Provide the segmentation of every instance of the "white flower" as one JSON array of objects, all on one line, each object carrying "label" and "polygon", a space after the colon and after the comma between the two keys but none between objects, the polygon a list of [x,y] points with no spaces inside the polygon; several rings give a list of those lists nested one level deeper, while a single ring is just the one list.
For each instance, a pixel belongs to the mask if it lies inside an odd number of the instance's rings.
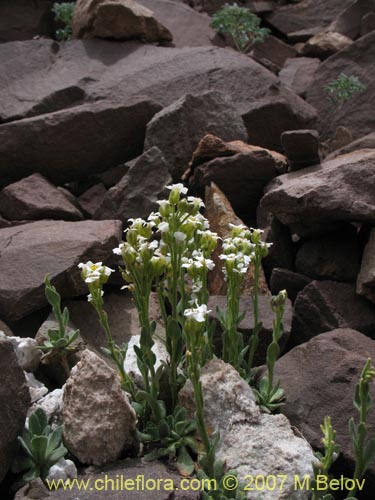
[{"label": "white flower", "polygon": [[94,264],[91,260],[86,263],[87,264],[81,263],[77,266],[82,270],[82,275],[86,283],[92,283],[98,281],[100,281],[102,277],[108,278],[114,270],[106,266],[102,266],[102,261]]},{"label": "white flower", "polygon": [[185,194],[189,191],[188,190],[182,183],[177,183],[172,185],[166,186],[166,188],[172,191],[177,192],[180,194]]},{"label": "white flower", "polygon": [[158,229],[159,229],[161,233],[165,233],[166,232],[169,230],[169,224],[166,222],[162,222],[158,225]]},{"label": "white flower", "polygon": [[116,255],[122,255],[122,251],[124,247],[124,243],[120,243],[120,245],[116,248],[115,248],[111,251]]},{"label": "white flower", "polygon": [[176,231],[174,234],[174,238],[179,242],[182,242],[186,240],[187,236],[186,234],[180,231]]},{"label": "white flower", "polygon": [[207,310],[207,305],[204,304],[200,306],[197,305],[197,308],[187,309],[184,311],[184,315],[187,319],[191,318],[200,323],[205,322],[206,318],[206,317],[211,311],[212,310]]}]

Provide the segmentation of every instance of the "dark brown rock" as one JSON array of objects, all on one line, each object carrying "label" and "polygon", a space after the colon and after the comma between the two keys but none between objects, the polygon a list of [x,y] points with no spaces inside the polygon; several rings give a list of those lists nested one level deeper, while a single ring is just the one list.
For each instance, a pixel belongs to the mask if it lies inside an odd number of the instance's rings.
[{"label": "dark brown rock", "polygon": [[372,229],[370,236],[364,251],[360,270],[357,281],[357,293],[364,296],[373,302],[375,302],[375,229]]},{"label": "dark brown rock", "polygon": [[7,218],[11,220],[59,219],[66,220],[78,220],[82,219],[82,214],[69,200],[66,196],[40,174],[34,174],[8,186],[0,192],[0,212]]},{"label": "dark brown rock", "polygon": [[146,149],[156,146],[161,150],[168,164],[173,180],[178,181],[186,170],[192,155],[202,137],[208,133],[216,135],[226,141],[247,139],[247,133],[242,119],[232,103],[221,93],[211,91],[201,94],[188,94],[156,114],[147,126],[145,145]]},{"label": "dark brown rock", "polygon": [[247,130],[250,143],[278,151],[281,151],[280,135],[284,132],[290,130],[306,129],[314,128],[315,123],[317,118],[315,109],[309,105],[295,94],[287,89],[283,89],[280,95],[257,100],[245,108],[242,116]]},{"label": "dark brown rock", "polygon": [[167,41],[171,41],[173,37],[169,30],[164,26],[153,16],[153,12],[133,0],[78,0],[75,6],[73,20],[73,36],[77,38],[107,38],[119,40],[128,40],[139,39],[150,43]]},{"label": "dark brown rock", "polygon": [[128,172],[125,175],[115,186],[109,189],[102,202],[94,214],[94,218],[99,219],[118,219],[124,222],[129,218],[134,217],[147,217],[151,211],[155,211],[157,207],[156,201],[165,194],[165,186],[171,183],[172,180],[168,171],[168,166],[160,150],[156,147],[152,147],[132,162]]},{"label": "dark brown rock", "polygon": [[328,156],[327,155],[327,160],[332,159],[338,156],[352,152],[361,149],[375,149],[375,131],[369,134],[349,143],[341,148],[334,151]]},{"label": "dark brown rock", "polygon": [[325,162],[320,165],[311,167],[277,177],[268,187],[265,195],[260,202],[260,209],[263,213],[271,212],[283,223],[302,236],[321,232],[333,228],[337,229],[338,223],[359,221],[375,223],[375,204],[374,200],[375,178],[375,150],[360,150]]},{"label": "dark brown rock", "polygon": [[293,46],[289,45],[277,38],[271,35],[270,35],[265,38],[265,41],[255,44],[250,54],[258,62],[267,66],[267,62],[270,62],[275,65],[278,71],[281,69],[285,61],[289,58],[293,58],[297,56],[297,51]]},{"label": "dark brown rock", "polygon": [[47,304],[44,292],[44,277],[49,272],[52,283],[63,297],[77,296],[87,292],[87,287],[82,281],[78,267],[78,263],[89,260],[110,263],[113,259],[112,249],[117,246],[121,238],[121,223],[117,221],[89,221],[75,222],[53,221],[38,221],[11,228],[0,229],[0,274],[2,278],[0,285],[0,314],[4,319],[17,320]]},{"label": "dark brown rock", "polygon": [[96,184],[82,194],[77,200],[79,204],[83,211],[91,217],[93,217],[95,213],[103,201],[107,193],[106,187],[101,183]]},{"label": "dark brown rock", "polygon": [[328,31],[326,32],[322,32],[315,35],[304,44],[301,51],[301,55],[312,57],[316,57],[323,60],[334,54],[339,51],[344,49],[352,43],[351,39],[339,33]]},{"label": "dark brown rock", "polygon": [[315,238],[303,242],[296,255],[295,270],[314,279],[328,279],[336,281],[350,282],[355,283],[360,266],[361,253],[356,228],[349,225],[335,232]]},{"label": "dark brown rock", "polygon": [[375,0],[356,0],[340,13],[330,25],[328,30],[340,33],[354,40],[360,35],[367,34],[365,33],[361,33],[362,20],[364,16],[375,12]]},{"label": "dark brown rock", "polygon": [[154,102],[140,100],[121,105],[98,103],[80,106],[37,117],[20,120],[13,123],[0,125],[0,172],[3,185],[37,171],[56,183],[61,183],[77,179],[106,169],[134,157],[142,151],[146,124],[161,107]]},{"label": "dark brown rock", "polygon": [[[341,447],[341,454],[338,460],[336,470],[342,474],[344,465],[346,477],[352,477],[354,465],[354,459],[352,445],[348,430],[348,421],[351,416],[358,422],[358,412],[354,409],[353,400],[355,385],[359,380],[361,371],[368,357],[375,359],[375,342],[357,331],[346,329],[338,329],[320,335],[306,343],[295,348],[280,358],[276,364],[275,376],[281,379],[281,384],[286,394],[286,403],[281,410],[300,431],[315,449],[322,449],[321,440],[322,436],[320,426],[327,415],[331,417],[332,425],[337,433],[336,443]],[[375,492],[375,468],[373,464],[366,478],[364,492],[359,498],[370,500]],[[375,413],[371,410],[368,417],[371,437],[375,424]],[[371,396],[375,397],[374,385],[372,382],[370,390]]]},{"label": "dark brown rock", "polygon": [[297,345],[307,341],[321,333],[329,331],[336,328],[353,328],[371,337],[375,337],[374,333],[375,329],[375,311],[373,306],[370,302],[356,294],[355,285],[330,281],[314,281],[305,287],[298,295],[294,305],[292,332],[289,342],[291,346]]},{"label": "dark brown rock", "polygon": [[2,375],[2,380],[0,386],[0,405],[1,409],[0,416],[0,481],[2,481],[13,461],[18,448],[18,444],[17,437],[22,433],[28,409],[31,402],[28,385],[23,370],[18,362],[16,354],[11,342],[7,340],[0,339],[0,371]]},{"label": "dark brown rock", "polygon": [[279,76],[281,83],[292,90],[300,96],[304,97],[313,79],[314,74],[320,63],[319,59],[315,58],[297,57],[299,58],[287,59],[285,62],[279,74]]},{"label": "dark brown rock", "polygon": [[292,239],[291,233],[289,228],[281,223],[277,218],[271,216],[268,226],[264,228],[263,240],[271,244],[268,254],[262,261],[262,265],[268,281],[272,273],[273,268],[278,267],[294,270],[294,256],[295,252]]},{"label": "dark brown rock", "polygon": [[301,274],[299,274],[288,269],[274,268],[271,275],[270,282],[270,288],[273,295],[276,295],[280,291],[285,289],[287,291],[288,297],[293,304],[299,292],[303,290],[312,280],[309,278]]},{"label": "dark brown rock", "polygon": [[[318,112],[318,124],[322,139],[331,138],[339,125],[346,127],[351,131],[354,140],[374,131],[375,127],[375,116],[368,112],[368,103],[373,102],[375,98],[375,82],[370,69],[375,57],[375,32],[371,32],[353,43],[347,48],[332,56],[322,63],[315,73],[314,78],[306,95],[307,101],[315,107]],[[366,89],[343,104],[340,109],[334,109],[328,99],[324,87],[333,80],[337,79],[341,72],[349,76],[357,76]]]},{"label": "dark brown rock", "polygon": [[319,135],[317,131],[313,130],[296,130],[284,132],[281,136],[281,143],[288,160],[291,171],[296,170],[320,163],[319,150]]},{"label": "dark brown rock", "polygon": [[361,20],[360,31],[360,35],[363,36],[375,30],[375,12],[370,12],[363,16]]}]

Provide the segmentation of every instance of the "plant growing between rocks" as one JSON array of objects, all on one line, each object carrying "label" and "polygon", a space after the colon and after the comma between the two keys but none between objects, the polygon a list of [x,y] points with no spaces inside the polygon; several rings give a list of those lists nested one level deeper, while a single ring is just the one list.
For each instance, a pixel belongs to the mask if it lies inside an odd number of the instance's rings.
[{"label": "plant growing between rocks", "polygon": [[63,3],[54,3],[52,9],[55,16],[55,20],[66,26],[62,27],[56,31],[56,36],[57,40],[62,41],[66,41],[72,39],[73,32],[72,29],[72,24],[75,5],[74,3],[65,2]]},{"label": "plant growing between rocks", "polygon": [[337,79],[333,80],[327,84],[324,88],[328,98],[332,104],[334,109],[337,110],[341,108],[346,101],[350,100],[357,94],[363,92],[367,87],[361,82],[359,78],[353,75],[348,76],[344,73],[340,73]]},{"label": "plant growing between rocks", "polygon": [[261,19],[244,7],[240,7],[235,3],[232,5],[226,4],[212,16],[211,27],[220,34],[229,35],[233,41],[237,50],[244,53],[248,52],[255,43],[262,42],[269,33],[269,29],[260,27]]}]

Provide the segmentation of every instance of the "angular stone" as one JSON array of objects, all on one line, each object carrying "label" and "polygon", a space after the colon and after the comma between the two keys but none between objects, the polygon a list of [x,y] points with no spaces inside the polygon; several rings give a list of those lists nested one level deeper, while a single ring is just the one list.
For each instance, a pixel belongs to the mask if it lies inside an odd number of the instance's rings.
[{"label": "angular stone", "polygon": [[289,339],[289,345],[294,346],[303,343],[320,334],[338,328],[351,328],[359,331],[371,337],[374,337],[375,325],[375,311],[373,306],[370,302],[356,294],[355,286],[350,284],[331,281],[313,281],[302,290],[298,295],[294,305],[293,321],[292,326],[292,333]]},{"label": "angular stone", "polygon": [[361,27],[363,16],[367,15],[372,12],[375,13],[375,0],[356,0],[351,4],[337,16],[328,28],[328,30],[340,33],[354,40],[361,34],[366,34],[361,32]]},{"label": "angular stone", "polygon": [[282,223],[291,227],[292,231],[301,235],[309,235],[337,227],[338,222],[375,222],[375,202],[373,194],[375,187],[375,150],[360,150],[349,154],[340,156],[332,160],[323,162],[320,166],[314,166],[298,171],[279,176],[267,187],[266,193],[260,203],[260,210],[273,213]]},{"label": "angular stone", "polygon": [[24,338],[13,336],[8,336],[0,330],[0,339],[5,339],[9,340],[12,344],[17,356],[18,361],[20,365],[25,371],[32,372],[36,371],[39,365],[40,359],[43,353],[36,347],[38,342],[34,339],[29,337],[28,338]]},{"label": "angular stone", "polygon": [[368,243],[366,245],[363,255],[360,270],[357,281],[357,293],[364,296],[373,302],[375,302],[375,229],[372,229]]},{"label": "angular stone", "polygon": [[173,37],[169,30],[164,26],[153,16],[153,12],[133,0],[78,0],[75,6],[73,20],[73,36],[77,38],[107,38],[119,40],[128,40],[139,39],[151,43],[156,42],[171,41]]},{"label": "angular stone", "polygon": [[268,243],[271,243],[271,246],[266,257],[262,259],[262,266],[268,281],[269,281],[273,268],[277,267],[286,268],[292,270],[294,269],[294,257],[295,251],[290,230],[287,226],[284,225],[274,217],[271,216],[271,219],[269,223],[264,229],[264,233],[262,239]]},{"label": "angular stone", "polygon": [[339,51],[344,49],[349,46],[353,41],[349,38],[339,33],[328,31],[319,33],[314,36],[306,42],[301,51],[302,55],[312,57],[316,57],[320,59],[325,59]]},{"label": "angular stone", "polygon": [[285,62],[279,74],[279,76],[281,83],[292,90],[300,96],[304,97],[313,79],[315,73],[320,63],[319,59],[315,58],[297,57],[299,58],[287,59]]},{"label": "angular stone", "polygon": [[272,295],[277,295],[280,291],[286,289],[289,299],[294,303],[299,292],[303,290],[312,280],[304,275],[293,272],[288,269],[274,268],[271,275],[270,282],[270,287]]},{"label": "angular stone", "polygon": [[288,130],[309,129],[314,127],[317,117],[315,109],[293,93],[287,89],[283,89],[281,95],[257,100],[246,107],[242,115],[248,134],[250,143],[254,145],[258,145],[272,150],[281,151],[280,137],[282,133]]},{"label": "angular stone", "polygon": [[2,185],[21,178],[36,171],[42,174],[55,183],[61,183],[85,177],[133,158],[142,151],[146,124],[161,107],[154,102],[138,100],[134,102],[120,105],[100,103],[79,106],[33,118],[28,118],[8,124],[0,125],[0,172]]},{"label": "angular stone", "polygon": [[178,181],[186,170],[192,155],[202,137],[208,133],[216,135],[226,141],[247,139],[247,133],[242,118],[233,105],[222,93],[209,91],[202,94],[188,94],[156,114],[147,126],[145,145],[146,149],[156,146],[161,150],[167,162],[173,180]]},{"label": "angular stone", "polygon": [[[318,110],[318,125],[321,137],[324,140],[333,136],[338,126],[345,126],[351,131],[354,140],[374,131],[375,127],[375,116],[368,111],[368,104],[375,100],[375,82],[371,68],[375,55],[375,31],[353,42],[350,46],[329,58],[321,64],[315,73],[314,78],[306,95],[307,101]],[[327,98],[325,86],[338,77],[340,73],[358,77],[361,83],[366,86],[365,90],[357,94],[343,104],[340,109],[333,110],[331,102]]]},{"label": "angular stone", "polygon": [[281,143],[288,160],[290,167],[292,171],[307,167],[312,165],[316,165],[320,163],[319,150],[319,135],[317,131],[313,130],[296,130],[294,131],[288,131],[281,134]]},{"label": "angular stone", "polygon": [[10,228],[0,229],[0,274],[2,278],[0,285],[0,316],[10,320],[17,320],[41,308],[47,304],[44,292],[44,276],[49,273],[51,281],[63,297],[70,297],[87,293],[87,287],[82,281],[78,267],[78,263],[89,260],[110,263],[113,258],[112,249],[116,247],[120,241],[122,228],[120,221],[89,221],[75,222],[53,221],[38,221]]},{"label": "angular stone", "polygon": [[39,174],[32,174],[32,175],[8,186],[0,192],[0,212],[9,220],[57,219],[68,220],[78,220],[82,219],[82,215],[78,209],[71,203],[67,197],[45,178]]},{"label": "angular stone", "polygon": [[23,370],[19,364],[17,357],[11,342],[8,340],[0,339],[0,371],[2,375],[2,380],[0,386],[0,405],[1,409],[0,416],[0,481],[2,481],[14,459],[18,448],[17,436],[22,434],[27,413],[31,401],[28,387]]},{"label": "angular stone", "polygon": [[338,231],[304,241],[296,254],[295,267],[296,272],[300,273],[315,279],[327,279],[335,281],[351,282],[355,282],[359,272],[361,255],[359,242],[356,228],[349,225]]},{"label": "angular stone", "polygon": [[[341,447],[341,454],[335,466],[339,470],[346,470],[345,477],[352,477],[354,466],[354,458],[352,445],[348,430],[348,421],[351,416],[358,422],[358,412],[354,409],[353,400],[355,385],[359,380],[361,371],[368,357],[375,359],[375,342],[357,331],[346,329],[338,329],[320,334],[308,342],[293,349],[279,359],[276,364],[275,376],[281,379],[281,385],[285,391],[286,397],[286,403],[280,410],[286,415],[293,425],[298,428],[313,447],[320,450],[322,437],[320,426],[327,415],[331,417],[332,426],[337,432],[336,443]],[[363,499],[371,499],[375,493],[375,466],[372,465],[366,477]],[[374,430],[375,422],[375,412],[370,411],[368,418],[369,427]],[[375,397],[374,383],[370,388],[371,396]]]},{"label": "angular stone", "polygon": [[[217,458],[225,461],[229,469],[236,469],[240,480],[244,479],[249,474],[254,475],[258,474],[266,476],[280,470],[287,476],[282,489],[277,489],[273,491],[262,490],[262,500],[306,500],[310,497],[308,491],[295,491],[293,478],[297,475],[301,477],[312,474],[313,451],[305,440],[294,432],[287,418],[283,415],[270,415],[261,413],[255,403],[252,390],[249,386],[231,366],[220,360],[216,359],[211,361],[202,369],[201,380],[203,391],[205,417],[208,429],[219,432],[220,436],[216,453]],[[190,415],[194,413],[192,384],[189,380],[179,394],[180,402],[190,408]]]},{"label": "angular stone", "polygon": [[294,47],[285,43],[279,39],[271,35],[270,35],[265,38],[265,41],[255,44],[250,54],[253,58],[262,64],[266,65],[264,61],[268,61],[275,65],[279,71],[285,62],[288,58],[293,58],[297,56],[297,52]]},{"label": "angular stone", "polygon": [[[209,221],[211,231],[215,232],[223,239],[229,237],[231,231],[230,224],[238,225],[242,225],[243,221],[236,215],[228,199],[213,181],[205,190],[205,216]],[[223,263],[219,256],[222,252],[222,246],[220,238],[216,247],[211,257],[215,264],[214,269],[208,273],[208,288],[211,295],[225,295],[227,291],[227,287],[222,270]],[[248,271],[245,276],[241,289],[241,293],[245,294],[249,293],[254,283],[254,268],[252,263]],[[260,278],[259,283],[260,293],[265,294],[269,293],[267,283],[262,269],[260,269]]]},{"label": "angular stone", "polygon": [[370,12],[368,13],[362,17],[360,27],[360,35],[363,36],[375,30],[375,12]]},{"label": "angular stone", "polygon": [[102,360],[91,351],[85,350],[74,372],[68,380],[65,387],[63,398],[63,413],[64,423],[63,427],[64,443],[72,454],[85,464],[103,465],[118,459],[122,452],[131,448],[134,444],[134,432],[136,424],[136,415],[129,402],[125,393],[121,388],[118,374],[113,370]]},{"label": "angular stone", "polygon": [[326,159],[332,159],[338,156],[362,149],[375,149],[375,132],[366,135],[354,141],[353,141],[346,145],[332,152]]},{"label": "angular stone", "polygon": [[124,222],[129,218],[134,217],[147,217],[151,212],[157,209],[157,199],[161,198],[165,193],[165,186],[170,184],[172,180],[168,170],[168,166],[160,150],[156,147],[152,147],[131,163],[130,169],[120,181],[113,187],[109,189],[102,202],[94,214],[94,218],[99,219],[118,219]]},{"label": "angular stone", "polygon": [[107,193],[106,187],[101,183],[96,184],[82,194],[77,200],[79,204],[83,211],[91,217],[93,217],[96,212],[103,201]]},{"label": "angular stone", "polygon": [[[257,352],[254,359],[254,366],[259,366],[265,363],[266,357],[267,349],[272,340],[273,322],[275,316],[270,306],[271,294],[266,295],[259,295],[258,299],[259,303],[259,318],[262,323],[262,328],[259,334],[259,344]],[[250,296],[242,296],[240,299],[240,315],[246,313],[237,330],[244,335],[244,345],[248,341],[253,332],[254,322],[254,318],[252,302]],[[217,340],[216,345],[220,354],[222,330],[216,311],[217,306],[223,312],[226,308],[226,297],[222,296],[210,296],[208,304],[208,308],[212,311],[211,317],[216,320],[217,328],[215,336]],[[292,308],[291,303],[288,299],[286,303],[283,323],[284,331],[279,343],[281,351],[282,352],[286,345],[291,331],[292,321]]]}]

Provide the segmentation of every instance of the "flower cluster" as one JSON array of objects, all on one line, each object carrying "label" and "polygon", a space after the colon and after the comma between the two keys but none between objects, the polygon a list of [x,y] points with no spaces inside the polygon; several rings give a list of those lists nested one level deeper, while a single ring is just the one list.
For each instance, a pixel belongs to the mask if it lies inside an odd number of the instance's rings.
[{"label": "flower cluster", "polygon": [[84,281],[88,286],[90,292],[88,295],[88,301],[90,302],[94,300],[99,297],[102,297],[104,293],[102,289],[102,285],[106,284],[111,274],[114,270],[102,264],[102,262],[93,263],[91,260],[86,263],[81,263],[77,265],[81,270],[81,276]]}]

